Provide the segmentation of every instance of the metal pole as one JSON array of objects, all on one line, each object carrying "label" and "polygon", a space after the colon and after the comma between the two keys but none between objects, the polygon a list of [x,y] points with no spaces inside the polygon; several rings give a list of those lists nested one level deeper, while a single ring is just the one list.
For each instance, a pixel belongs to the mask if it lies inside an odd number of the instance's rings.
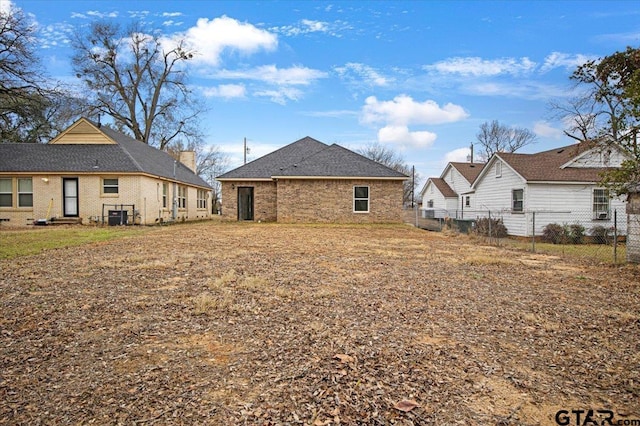
[{"label": "metal pole", "polygon": [[536,211],[532,212],[533,217],[532,222],[533,229],[532,230],[532,252],[534,253],[536,252],[535,243],[535,212]]},{"label": "metal pole", "polygon": [[613,248],[614,260],[614,264],[617,264],[617,242],[618,238],[617,229],[617,210],[614,210],[614,239]]},{"label": "metal pole", "polygon": [[244,156],[244,163],[242,164],[246,164],[246,157],[247,149],[246,140],[246,136],[244,139],[244,143],[243,147],[244,146],[243,150]]},{"label": "metal pole", "polygon": [[175,180],[176,176],[176,168],[177,160],[174,160],[173,176],[174,180],[173,185],[173,198],[172,215],[172,219],[175,221],[177,218],[177,185]]}]

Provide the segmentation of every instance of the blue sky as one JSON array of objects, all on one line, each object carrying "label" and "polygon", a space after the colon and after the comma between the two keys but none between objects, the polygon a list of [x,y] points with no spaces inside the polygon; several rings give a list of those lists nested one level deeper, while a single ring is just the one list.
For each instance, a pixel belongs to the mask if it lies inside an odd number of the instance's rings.
[{"label": "blue sky", "polygon": [[189,67],[190,81],[209,109],[203,120],[207,143],[216,145],[231,156],[231,167],[242,165],[243,138],[248,138],[249,161],[305,136],[356,150],[376,141],[396,151],[424,177],[439,176],[447,161],[464,161],[482,123],[496,119],[505,125],[528,128],[538,134],[538,142],[520,152],[533,152],[573,143],[562,135],[563,124],[554,118],[548,103],[566,100],[572,87],[569,77],[577,65],[640,44],[640,2],[636,1],[276,1],[102,1],[0,0],[0,8],[12,4],[32,16],[39,26],[40,54],[52,77],[71,82],[69,38],[75,30],[97,19],[113,19],[127,24],[137,19],[173,38],[184,38],[199,53]]}]

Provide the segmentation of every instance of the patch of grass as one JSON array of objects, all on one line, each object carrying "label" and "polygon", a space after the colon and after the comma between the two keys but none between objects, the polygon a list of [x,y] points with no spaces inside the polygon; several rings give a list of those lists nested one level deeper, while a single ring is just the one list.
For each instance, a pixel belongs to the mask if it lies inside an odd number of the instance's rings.
[{"label": "patch of grass", "polygon": [[[577,258],[588,258],[603,263],[614,263],[613,245],[591,244],[557,244],[536,242],[534,250],[538,253],[544,253]],[[626,244],[618,244],[617,249],[617,263],[624,263],[626,259]],[[531,242],[514,241],[509,240],[510,245],[526,250],[531,251],[532,247]]]},{"label": "patch of grass", "polygon": [[138,227],[132,228],[113,227],[97,228],[77,227],[79,228],[54,228],[19,230],[0,230],[0,259],[7,259],[38,254],[46,250],[76,246],[131,236],[136,236],[151,229]]}]

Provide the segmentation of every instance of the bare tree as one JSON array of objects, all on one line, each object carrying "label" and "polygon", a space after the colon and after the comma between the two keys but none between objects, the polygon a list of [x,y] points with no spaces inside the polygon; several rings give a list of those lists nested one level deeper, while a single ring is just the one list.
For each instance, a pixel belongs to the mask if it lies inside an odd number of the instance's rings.
[{"label": "bare tree", "polygon": [[404,182],[404,186],[403,203],[410,203],[415,200],[416,189],[421,176],[417,173],[412,173],[414,169],[405,162],[401,155],[394,151],[378,143],[374,142],[369,144],[363,148],[357,150],[358,153],[370,159],[413,178]]},{"label": "bare tree", "polygon": [[57,88],[50,88],[53,84],[45,76],[39,58],[35,53],[35,45],[37,41],[35,37],[36,26],[19,8],[13,7],[9,11],[0,12],[0,143],[9,142],[42,142],[52,137],[58,129],[55,124],[64,121],[59,113],[68,105],[75,104],[61,101],[68,95]]},{"label": "bare tree", "polygon": [[515,152],[519,149],[525,146],[536,142],[536,135],[531,131],[525,128],[510,127],[500,123],[496,120],[481,124],[480,130],[476,135],[476,139],[478,143],[482,148],[479,156],[486,161],[496,152]]},{"label": "bare tree", "polygon": [[95,22],[86,33],[77,33],[73,45],[75,52],[73,59],[74,70],[92,96],[90,101],[92,111],[99,114],[106,114],[113,118],[116,129],[131,134],[134,138],[162,149],[179,140],[193,141],[200,138],[198,117],[202,109],[195,101],[186,83],[186,63],[193,58],[193,53],[187,49],[181,40],[169,46],[162,42],[158,34],[147,34],[137,22],[127,29],[123,29],[117,24],[105,22]]},{"label": "bare tree", "polygon": [[608,170],[602,173],[602,183],[619,196],[640,184],[640,147],[637,142],[640,131],[640,49],[628,47],[625,51],[615,53],[600,59],[589,61],[577,67],[570,78],[575,84],[574,91],[578,94],[568,102],[550,105],[556,114],[568,124],[564,132],[568,136],[578,141],[593,144],[604,150],[610,149],[610,145],[615,145],[625,151],[626,156],[620,167]]},{"label": "bare tree", "polygon": [[228,170],[230,162],[229,156],[221,151],[219,147],[214,145],[205,146],[201,141],[186,144],[182,141],[178,141],[167,148],[168,153],[179,160],[181,151],[194,151],[196,156],[196,173],[212,186],[213,190],[213,201],[212,205],[214,213],[217,205],[219,206],[221,191],[221,185],[215,178],[220,175],[224,174]]}]

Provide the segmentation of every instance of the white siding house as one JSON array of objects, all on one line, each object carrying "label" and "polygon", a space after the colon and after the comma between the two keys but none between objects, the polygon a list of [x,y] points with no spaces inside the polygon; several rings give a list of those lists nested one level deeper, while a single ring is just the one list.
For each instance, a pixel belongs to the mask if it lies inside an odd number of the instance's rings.
[{"label": "white siding house", "polygon": [[617,222],[618,234],[626,234],[626,222],[624,214],[624,201],[618,198],[610,198],[607,190],[599,185],[601,172],[607,168],[620,166],[624,156],[620,150],[612,148],[607,151],[582,143],[533,154],[499,153],[494,154],[472,185],[474,193],[478,216],[486,217],[490,210],[492,217],[501,218],[510,235],[523,236],[541,235],[544,227],[550,223],[583,225],[587,232],[598,225],[608,228],[613,226],[615,211],[621,212]]},{"label": "white siding house", "polygon": [[480,163],[468,163],[452,162],[447,164],[440,178],[429,178],[425,184],[421,192],[422,202],[422,217],[447,218],[466,218],[470,215],[468,212],[474,209],[474,201],[473,190],[471,185],[482,169],[484,165]]}]

